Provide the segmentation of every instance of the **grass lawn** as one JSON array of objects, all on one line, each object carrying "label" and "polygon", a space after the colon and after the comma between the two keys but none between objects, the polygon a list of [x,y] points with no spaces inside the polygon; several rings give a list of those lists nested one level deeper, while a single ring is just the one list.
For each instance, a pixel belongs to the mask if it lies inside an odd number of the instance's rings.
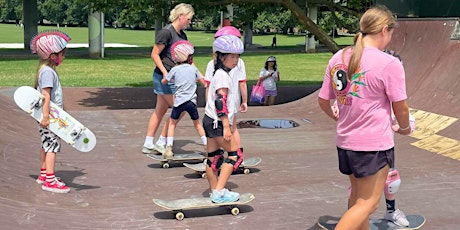
[{"label": "grass lawn", "polygon": [[[106,54],[104,59],[94,60],[82,57],[81,53],[85,53],[87,49],[70,49],[64,62],[57,70],[64,87],[143,87],[152,85],[151,75],[155,65],[150,58],[151,47],[154,42],[154,31],[105,28],[105,43],[121,43],[141,46],[137,48],[106,48]],[[245,62],[248,81],[248,85],[254,84],[267,57],[274,54],[277,58],[281,79],[280,85],[295,85],[318,84],[323,80],[324,71],[328,61],[332,54],[328,52],[311,54],[301,52],[306,36],[296,35],[277,35],[278,49],[270,49],[272,35],[265,35],[261,36],[255,35],[252,43],[268,47],[264,49],[255,49],[243,54],[242,57]],[[2,55],[9,53],[21,52],[21,50],[0,49],[0,86],[32,85],[37,70],[38,60],[35,56],[20,56]],[[200,71],[204,74],[206,65],[210,58],[211,47],[214,34],[201,31],[187,31],[188,38],[197,47],[197,52],[193,58]],[[23,30],[13,24],[0,24],[0,43],[22,43]],[[71,43],[87,43],[88,37],[88,28],[70,27],[66,28],[62,27],[60,29],[72,37]],[[350,44],[353,39],[349,37],[336,39],[339,45]],[[56,29],[56,27],[39,27],[39,31],[44,30]]]}]

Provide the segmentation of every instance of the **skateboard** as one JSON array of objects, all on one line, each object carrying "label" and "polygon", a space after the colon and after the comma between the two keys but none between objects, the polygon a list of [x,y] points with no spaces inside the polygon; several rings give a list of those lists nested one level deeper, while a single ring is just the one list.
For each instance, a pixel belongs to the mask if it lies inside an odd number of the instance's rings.
[{"label": "skateboard", "polygon": [[[259,157],[251,157],[243,160],[242,164],[240,164],[239,169],[239,170],[243,171],[244,174],[248,174],[252,171],[246,167],[253,167],[258,165],[263,160]],[[202,163],[194,164],[184,163],[182,164],[186,167],[191,169],[195,171],[203,177],[201,178],[206,178],[206,166],[204,162]]]},{"label": "skateboard", "polygon": [[163,208],[173,211],[177,220],[183,220],[185,216],[183,210],[195,209],[215,207],[229,207],[230,213],[236,216],[240,213],[240,209],[236,206],[248,203],[255,199],[255,196],[251,193],[244,193],[246,194],[241,194],[239,200],[234,202],[220,203],[213,203],[210,197],[191,198],[185,199],[171,200],[153,199],[153,202],[157,205]]},{"label": "skateboard", "polygon": [[163,155],[151,154],[145,154],[152,159],[159,161],[163,169],[164,168],[169,168],[171,163],[182,161],[199,161],[197,160],[203,161],[205,158],[205,156],[201,154],[197,153],[186,153],[182,154],[176,154],[170,159],[165,158]]},{"label": "skateboard", "polygon": [[[426,221],[424,217],[420,215],[407,215],[406,217],[409,222],[409,226],[405,227],[402,227],[398,226],[392,222],[385,219],[379,219],[371,218],[369,221],[370,226],[369,230],[391,230],[402,229],[409,230],[418,229],[424,225],[425,221]],[[321,220],[321,217],[317,224],[320,228],[327,230],[331,230],[335,228],[338,221],[338,220],[331,221],[325,220]]]},{"label": "skateboard", "polygon": [[[50,123],[48,129],[54,133],[64,141],[79,151],[84,152],[89,152],[96,146],[96,138],[93,132],[92,132],[77,120],[61,108],[52,102],[50,102]],[[43,100],[44,96],[40,92],[33,88],[28,86],[20,86],[14,93],[14,101],[19,107],[37,121],[40,122],[43,116],[42,113]]]}]

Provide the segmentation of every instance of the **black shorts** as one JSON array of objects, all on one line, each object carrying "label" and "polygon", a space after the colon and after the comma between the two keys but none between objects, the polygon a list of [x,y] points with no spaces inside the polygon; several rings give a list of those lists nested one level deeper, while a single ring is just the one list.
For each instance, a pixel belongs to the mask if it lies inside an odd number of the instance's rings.
[{"label": "black shorts", "polygon": [[196,104],[191,101],[188,101],[182,104],[177,107],[173,107],[171,114],[171,118],[176,120],[179,119],[181,113],[185,111],[189,114],[192,120],[198,120],[199,118],[199,116]]},{"label": "black shorts", "polygon": [[223,125],[222,121],[218,121],[217,128],[214,129],[214,120],[208,116],[206,114],[203,119],[203,127],[205,131],[206,137],[211,138],[218,137],[222,137],[223,135]]},{"label": "black shorts", "polygon": [[338,153],[339,164],[339,168],[340,172],[346,175],[350,175],[353,174],[356,178],[360,178],[372,175],[376,173],[381,169],[387,165],[392,166],[394,161],[394,147],[388,150],[378,151],[359,151],[347,150],[337,147]]}]

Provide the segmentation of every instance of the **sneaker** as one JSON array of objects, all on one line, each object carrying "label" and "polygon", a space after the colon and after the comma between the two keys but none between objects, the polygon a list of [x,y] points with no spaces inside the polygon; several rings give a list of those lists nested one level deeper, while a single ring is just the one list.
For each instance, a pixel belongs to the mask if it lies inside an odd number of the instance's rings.
[{"label": "sneaker", "polygon": [[227,189],[224,188],[224,189],[220,191],[214,190],[213,191],[211,195],[211,198],[212,202],[217,203],[223,203],[234,202],[238,200],[239,200],[239,193],[235,192],[232,192]]},{"label": "sneaker", "polygon": [[163,154],[164,157],[168,159],[171,159],[173,156],[174,155],[172,151],[172,146],[166,146],[165,152]]},{"label": "sneaker", "polygon": [[68,188],[64,183],[57,182],[59,181],[54,181],[50,183],[45,181],[42,185],[42,189],[46,191],[57,193],[68,193],[70,190],[69,186]]},{"label": "sneaker", "polygon": [[39,184],[43,184],[46,180],[46,177],[44,176],[39,175],[37,179],[36,178],[36,182]]},{"label": "sneaker", "polygon": [[[46,181],[46,177],[44,176],[38,176],[38,179],[37,177],[36,181],[38,184],[42,184]],[[55,181],[62,184],[62,185],[66,185],[65,184],[60,177],[55,177]]]},{"label": "sneaker", "polygon": [[164,145],[154,144],[154,145],[153,149],[160,153],[163,153],[161,154],[165,153],[166,149],[166,145]]},{"label": "sneaker", "polygon": [[142,153],[146,154],[150,154],[154,149],[153,148],[149,148],[145,146],[143,146],[142,151],[141,149]]},{"label": "sneaker", "polygon": [[384,219],[391,221],[395,224],[402,227],[406,227],[409,226],[409,222],[406,217],[404,213],[401,210],[397,209],[393,212],[386,212]]}]

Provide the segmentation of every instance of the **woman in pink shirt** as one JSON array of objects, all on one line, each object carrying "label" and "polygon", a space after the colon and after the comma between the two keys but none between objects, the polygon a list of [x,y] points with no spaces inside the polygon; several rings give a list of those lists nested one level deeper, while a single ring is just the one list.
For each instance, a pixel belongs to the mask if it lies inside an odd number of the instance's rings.
[{"label": "woman in pink shirt", "polygon": [[[406,135],[412,131],[409,122],[409,110],[406,101],[405,73],[402,64],[397,58],[382,52],[391,40],[394,29],[397,25],[396,20],[388,9],[382,6],[376,6],[366,11],[360,21],[360,30],[355,36],[354,45],[341,50],[334,55],[329,62],[318,100],[320,107],[328,116],[337,121],[337,128],[336,141],[338,153],[340,172],[349,176],[351,187],[351,193],[348,210],[343,216],[337,225],[336,229],[369,229],[369,217],[378,207],[389,169],[389,165],[392,165],[394,157],[394,149],[393,132],[391,124],[391,106],[393,110],[400,127],[396,132]],[[331,104],[333,100],[337,100],[340,116],[332,111]]]}]

